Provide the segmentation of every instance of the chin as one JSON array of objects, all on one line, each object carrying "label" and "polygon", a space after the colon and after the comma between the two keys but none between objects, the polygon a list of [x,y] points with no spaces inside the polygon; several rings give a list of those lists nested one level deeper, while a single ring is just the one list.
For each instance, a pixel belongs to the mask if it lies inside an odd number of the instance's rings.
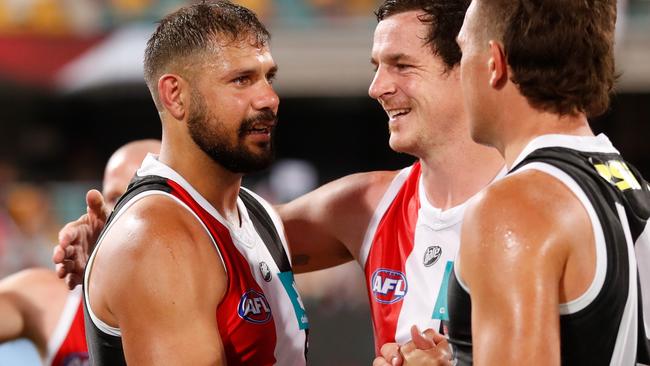
[{"label": "chin", "polygon": [[413,155],[413,149],[411,145],[400,139],[395,137],[394,133],[390,138],[389,141],[389,145],[392,150],[398,153],[403,153]]}]

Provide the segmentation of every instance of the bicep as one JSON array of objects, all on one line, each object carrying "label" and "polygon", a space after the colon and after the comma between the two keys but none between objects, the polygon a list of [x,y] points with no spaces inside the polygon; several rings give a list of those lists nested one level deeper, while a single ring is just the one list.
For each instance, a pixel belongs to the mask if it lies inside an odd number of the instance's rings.
[{"label": "bicep", "polygon": [[343,242],[343,234],[344,226],[350,224],[345,222],[345,216],[336,216],[337,204],[332,192],[325,186],[276,208],[283,222],[290,249],[294,271],[298,273],[314,271],[342,264],[352,259],[352,255]]},{"label": "bicep", "polygon": [[[219,293],[225,279],[216,283],[205,279],[213,276],[202,275],[188,265],[185,271],[174,270],[170,263],[162,262],[155,280],[141,273],[128,279],[128,284],[123,283],[124,277],[117,279],[118,283],[112,290],[124,295],[116,297],[113,292],[109,308],[116,318],[122,333],[122,342],[127,363],[142,365],[177,364],[193,364],[218,365],[222,364],[223,349],[219,335],[216,317],[216,311],[220,298]],[[206,263],[196,262],[195,266],[199,268],[209,268]],[[145,262],[140,265],[151,264]]]},{"label": "bicep", "polygon": [[338,265],[354,259],[359,253],[369,223],[378,203],[397,172],[369,172],[349,175],[329,183],[289,203],[277,208],[284,224],[294,260],[294,269],[298,272],[312,271]]},{"label": "bicep", "polygon": [[[90,279],[96,278],[94,293],[106,304],[105,308],[114,318],[122,333],[122,342],[127,363],[141,365],[178,364],[223,365],[223,349],[218,330],[216,310],[225,292],[227,281],[225,270],[210,238],[196,219],[179,210],[178,215],[159,220],[155,225],[143,224],[132,229],[125,225],[115,232],[116,237],[108,236],[100,249],[93,270],[100,265],[110,269],[110,277],[93,273]],[[100,262],[100,254],[104,254],[104,259]]]},{"label": "bicep", "polygon": [[208,365],[225,365],[223,347],[220,338],[216,321],[216,308],[211,312],[200,311],[190,308],[171,305],[168,309],[162,309],[163,303],[158,306],[145,308],[142,313],[134,313],[130,316],[120,319],[125,357],[128,364],[147,365],[172,365],[185,364]]},{"label": "bicep", "polygon": [[0,342],[4,342],[19,338],[24,332],[25,322],[20,307],[20,300],[17,294],[10,291],[4,291],[0,290],[0,314],[2,314],[2,321],[0,321]]},{"label": "bicep", "polygon": [[478,216],[469,214],[463,227],[460,260],[461,275],[470,288],[472,307],[473,356],[476,365],[551,365],[560,363],[559,352],[560,343],[559,324],[559,283],[562,273],[552,244],[542,231],[531,229],[531,225],[519,221],[521,217],[514,220],[496,215],[489,216],[484,212],[478,212]]},{"label": "bicep", "polygon": [[0,281],[0,342],[3,342],[23,337],[29,338],[40,351],[44,351],[51,325],[57,318],[66,296],[67,292],[64,285],[52,271],[43,269],[28,269],[16,273]]}]

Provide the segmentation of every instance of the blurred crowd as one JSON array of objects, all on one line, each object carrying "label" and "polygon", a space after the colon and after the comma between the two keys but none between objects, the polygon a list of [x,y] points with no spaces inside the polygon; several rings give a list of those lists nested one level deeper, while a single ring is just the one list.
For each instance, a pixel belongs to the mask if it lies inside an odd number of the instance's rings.
[{"label": "blurred crowd", "polygon": [[[191,1],[183,0],[13,0],[0,0],[0,34],[19,34],[76,35],[91,34],[104,31],[122,23],[134,21],[154,21],[173,10]],[[253,9],[265,22],[284,21],[294,24],[306,20],[346,16],[368,16],[377,4],[376,0],[241,0],[236,2]]]},{"label": "blurred crowd", "polygon": [[[23,269],[33,267],[43,267],[54,268],[51,259],[52,249],[56,242],[58,231],[63,223],[83,213],[83,197],[85,188],[98,185],[77,183],[37,183],[20,180],[17,170],[6,162],[0,165],[0,278]],[[71,199],[74,195],[78,199]]]}]

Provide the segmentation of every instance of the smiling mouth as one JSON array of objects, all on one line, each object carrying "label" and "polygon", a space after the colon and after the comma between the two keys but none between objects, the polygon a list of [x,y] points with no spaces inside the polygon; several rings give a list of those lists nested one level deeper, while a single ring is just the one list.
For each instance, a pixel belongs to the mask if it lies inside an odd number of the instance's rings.
[{"label": "smiling mouth", "polygon": [[251,128],[248,132],[252,134],[270,134],[272,130],[272,127],[268,126],[264,127],[255,127]]},{"label": "smiling mouth", "polygon": [[388,110],[386,112],[391,120],[405,115],[409,113],[410,113],[411,109],[409,108],[404,108],[400,109],[396,109]]}]

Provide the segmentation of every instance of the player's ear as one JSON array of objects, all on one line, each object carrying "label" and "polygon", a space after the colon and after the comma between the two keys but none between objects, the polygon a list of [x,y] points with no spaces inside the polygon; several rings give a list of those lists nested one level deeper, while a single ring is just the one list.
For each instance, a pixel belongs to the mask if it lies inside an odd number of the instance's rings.
[{"label": "player's ear", "polygon": [[163,74],[158,81],[158,94],[160,101],[162,107],[177,120],[182,120],[185,116],[187,105],[187,100],[189,97],[189,84],[179,76],[174,74]]},{"label": "player's ear", "polygon": [[508,68],[506,56],[502,44],[493,40],[489,40],[489,49],[490,57],[488,61],[488,66],[490,74],[489,82],[491,87],[498,89],[502,88],[508,82]]}]

